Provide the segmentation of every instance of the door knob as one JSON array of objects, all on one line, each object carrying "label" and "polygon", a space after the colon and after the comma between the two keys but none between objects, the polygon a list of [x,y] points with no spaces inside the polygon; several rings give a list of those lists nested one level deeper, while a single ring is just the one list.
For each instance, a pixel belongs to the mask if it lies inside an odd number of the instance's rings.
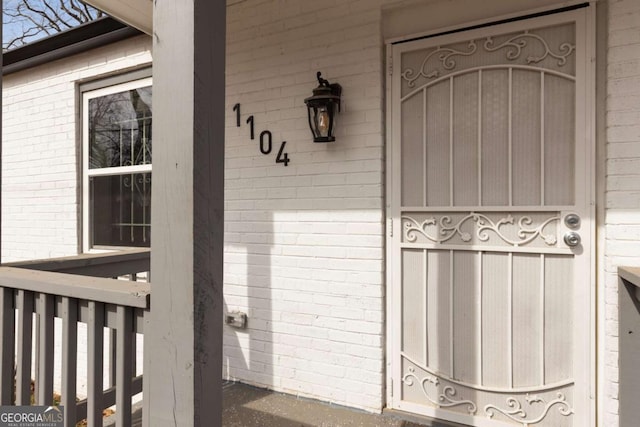
[{"label": "door knob", "polygon": [[579,234],[575,232],[569,232],[564,235],[564,241],[568,246],[573,247],[577,246],[581,243],[581,238]]},{"label": "door knob", "polygon": [[578,228],[580,225],[580,218],[577,214],[573,213],[566,215],[564,220],[567,227],[574,229]]}]

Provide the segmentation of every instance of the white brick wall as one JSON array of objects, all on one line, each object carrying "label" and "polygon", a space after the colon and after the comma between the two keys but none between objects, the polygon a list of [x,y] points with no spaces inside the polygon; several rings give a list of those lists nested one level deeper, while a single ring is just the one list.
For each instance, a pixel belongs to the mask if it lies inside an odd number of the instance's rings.
[{"label": "white brick wall", "polygon": [[[378,2],[332,2],[331,6],[314,2],[284,1],[277,7],[254,1],[229,8],[228,142],[227,163],[226,306],[248,311],[250,318],[248,332],[226,331],[226,369],[229,377],[282,390],[373,410],[381,409],[383,398],[383,239],[382,46],[380,36],[380,8]],[[78,251],[77,148],[77,81],[149,62],[149,38],[143,37],[5,77],[4,81],[3,261],[71,255]],[[303,101],[316,85],[315,71],[346,87],[337,144],[312,144]],[[259,153],[256,141],[248,141],[248,127],[236,128],[231,106],[241,101],[243,118],[254,113],[257,136],[264,128],[273,131],[274,147],[269,157]],[[291,162],[287,168],[274,162],[281,140],[286,140]],[[326,22],[314,24],[320,14],[333,23],[330,29]]]},{"label": "white brick wall", "polygon": [[606,182],[605,269],[604,280],[605,316],[604,359],[604,379],[603,426],[618,426],[618,280],[616,272],[619,265],[640,266],[640,3],[636,0],[609,1],[607,73],[607,153]]},{"label": "white brick wall", "polygon": [[76,82],[151,62],[150,38],[141,36],[68,58],[3,77],[2,240],[2,262],[9,261],[75,255],[78,250],[78,196],[77,169],[80,165],[76,157],[77,143],[76,116],[78,112]]},{"label": "white brick wall", "polygon": [[[265,2],[252,0],[228,7],[227,88],[226,227],[225,300],[228,309],[248,311],[249,326],[246,332],[225,328],[225,370],[227,377],[283,391],[376,411],[382,408],[384,367],[383,315],[385,308],[383,276],[384,267],[383,204],[383,93],[381,20],[380,1],[308,1],[288,0]],[[324,77],[343,86],[343,106],[335,144],[313,144],[303,101],[317,84],[315,73],[322,70]],[[274,149],[270,155],[260,154],[258,135],[266,128],[273,133]],[[276,154],[284,139],[291,163],[286,167],[275,163]],[[247,115],[255,115],[256,140],[250,141]],[[240,102],[243,126],[237,128],[233,104]]]},{"label": "white brick wall", "polygon": [[[77,168],[81,166],[76,156],[78,140],[76,121],[78,112],[77,83],[151,62],[151,39],[145,36],[141,36],[88,52],[3,77],[2,210],[2,262],[10,261],[76,255],[78,251],[78,197]],[[83,397],[86,393],[86,329],[82,324],[79,328],[78,381],[78,393]],[[60,390],[61,340],[57,338],[55,351],[56,369],[54,384],[55,390]],[[56,337],[61,338],[61,323],[56,321]],[[142,366],[142,359],[138,357],[138,367]]]}]

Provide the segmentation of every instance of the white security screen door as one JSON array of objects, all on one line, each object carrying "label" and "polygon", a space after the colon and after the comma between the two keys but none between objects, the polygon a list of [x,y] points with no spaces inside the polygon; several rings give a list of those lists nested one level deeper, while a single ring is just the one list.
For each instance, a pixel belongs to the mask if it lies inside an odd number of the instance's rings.
[{"label": "white security screen door", "polygon": [[392,45],[389,215],[392,222],[389,253],[391,334],[391,407],[477,426],[562,426],[585,427],[593,425],[592,378],[594,332],[592,278],[593,179],[588,60],[587,25],[588,8]]}]

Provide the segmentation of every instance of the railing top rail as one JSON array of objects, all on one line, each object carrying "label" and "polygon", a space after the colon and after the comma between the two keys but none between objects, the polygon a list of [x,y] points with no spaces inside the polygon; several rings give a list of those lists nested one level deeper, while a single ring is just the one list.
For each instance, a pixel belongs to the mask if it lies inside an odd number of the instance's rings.
[{"label": "railing top rail", "polygon": [[31,291],[100,302],[133,307],[145,308],[149,307],[151,288],[150,283],[82,276],[70,274],[11,267],[0,267],[0,287]]},{"label": "railing top rail", "polygon": [[45,259],[16,262],[4,264],[3,266],[64,273],[101,277],[115,277],[135,272],[149,271],[150,267],[150,249],[146,248],[123,250],[105,253],[94,253],[82,254],[75,256]]}]

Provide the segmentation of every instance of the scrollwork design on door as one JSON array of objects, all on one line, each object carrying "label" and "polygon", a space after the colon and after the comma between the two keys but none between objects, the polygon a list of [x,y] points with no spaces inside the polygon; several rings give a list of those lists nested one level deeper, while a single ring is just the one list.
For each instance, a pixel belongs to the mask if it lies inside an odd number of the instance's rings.
[{"label": "scrollwork design on door", "polygon": [[[559,44],[557,51],[553,50],[544,38],[527,30],[509,38],[496,46],[493,37],[486,37],[481,45],[485,52],[492,53],[502,49],[506,49],[506,60],[515,61],[521,57],[526,48],[533,45],[530,41],[536,42],[542,47],[543,53],[537,55],[530,53],[525,59],[527,64],[536,64],[549,57],[557,59],[557,66],[565,66],[568,58],[575,51],[576,45],[565,41]],[[455,57],[465,57],[474,55],[478,50],[477,40],[470,40],[467,45],[467,51],[439,46],[428,54],[422,62],[418,70],[407,67],[402,71],[401,76],[407,83],[409,88],[413,88],[420,77],[427,79],[434,79],[442,76],[442,71],[438,69],[438,61],[443,70],[450,71],[455,69],[457,65]]]},{"label": "scrollwork design on door", "polygon": [[574,413],[574,411],[566,400],[564,393],[557,393],[556,398],[552,400],[548,401],[537,396],[526,396],[525,400],[532,409],[534,404],[539,403],[545,405],[538,417],[534,418],[529,418],[529,414],[523,409],[521,401],[512,396],[506,399],[507,408],[500,408],[495,405],[491,404],[485,406],[484,411],[488,418],[493,418],[498,412],[512,420],[522,424],[523,427],[527,427],[538,423],[544,419],[552,408],[557,405],[559,413],[564,416],[568,416]]},{"label": "scrollwork design on door", "polygon": [[452,386],[448,385],[443,388],[441,393],[437,395],[437,398],[433,398],[427,388],[427,384],[430,383],[436,386],[436,395],[438,390],[439,380],[438,378],[427,374],[421,379],[417,376],[413,367],[409,367],[408,372],[402,377],[402,382],[409,387],[419,384],[422,392],[430,403],[439,407],[450,407],[466,405],[466,410],[470,415],[474,415],[477,411],[477,407],[475,403],[469,400],[456,400],[457,390]]},{"label": "scrollwork design on door", "polygon": [[[517,224],[514,217],[510,214],[496,221],[483,214],[471,212],[454,224],[451,216],[445,215],[437,219],[433,217],[420,221],[408,216],[402,216],[404,236],[408,242],[416,242],[420,234],[430,241],[436,243],[444,243],[458,235],[463,242],[470,242],[472,238],[472,233],[461,228],[470,220],[475,223],[475,233],[479,241],[485,242],[490,239],[490,231],[506,243],[516,247],[527,244],[539,237],[549,246],[555,246],[558,238],[552,234],[545,234],[545,229],[549,224],[560,220],[559,216],[550,217],[537,226],[531,227],[533,220],[528,216],[523,216],[518,219]],[[507,225],[517,226],[516,233],[518,240],[510,239],[503,231],[503,227]],[[436,228],[436,234],[430,233],[430,228]]]},{"label": "scrollwork design on door", "polygon": [[424,77],[428,79],[440,77],[440,72],[436,69],[430,70],[427,66],[431,58],[436,58],[442,65],[445,70],[453,70],[456,66],[456,62],[453,58],[456,56],[469,56],[474,54],[477,49],[477,43],[472,39],[467,46],[469,50],[465,52],[464,51],[448,48],[439,47],[433,51],[424,59],[418,72],[411,68],[407,68],[402,72],[401,76],[411,88],[415,86],[415,81],[421,77]]},{"label": "scrollwork design on door", "polygon": [[527,64],[538,63],[542,61],[548,57],[552,57],[558,60],[558,66],[562,66],[566,64],[568,58],[575,49],[575,45],[567,42],[561,43],[558,48],[558,53],[553,52],[545,40],[538,35],[526,31],[513,37],[494,47],[494,42],[492,37],[487,37],[484,44],[484,49],[489,52],[494,52],[505,48],[507,49],[506,58],[509,60],[516,60],[521,56],[523,49],[527,47],[528,43],[528,39],[538,41],[544,50],[543,54],[538,56],[530,55],[526,57]]}]

